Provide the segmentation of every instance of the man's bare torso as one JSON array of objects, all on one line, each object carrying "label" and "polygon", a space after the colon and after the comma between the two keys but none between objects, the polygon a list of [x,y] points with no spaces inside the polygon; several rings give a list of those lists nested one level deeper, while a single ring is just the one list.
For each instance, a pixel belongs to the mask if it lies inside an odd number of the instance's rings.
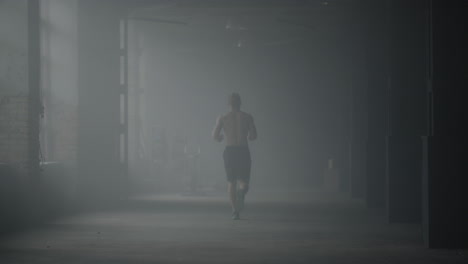
[{"label": "man's bare torso", "polygon": [[226,146],[248,146],[248,140],[252,140],[256,139],[256,130],[252,116],[250,114],[240,111],[232,111],[228,113],[219,117],[216,124],[215,128],[213,132],[213,137],[219,141],[223,139],[221,135],[221,129],[224,133],[225,141]]}]

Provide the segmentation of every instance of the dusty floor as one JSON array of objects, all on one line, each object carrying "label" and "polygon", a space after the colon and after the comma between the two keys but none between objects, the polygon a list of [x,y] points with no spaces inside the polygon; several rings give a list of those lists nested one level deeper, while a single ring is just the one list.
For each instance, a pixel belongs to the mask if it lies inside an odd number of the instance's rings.
[{"label": "dusty floor", "polygon": [[248,197],[246,208],[241,221],[233,221],[224,196],[215,195],[203,196],[161,195],[137,197],[114,209],[63,218],[41,227],[0,239],[0,264],[19,263],[94,263],[98,264],[113,263],[303,263],[425,263],[468,263],[467,251],[447,250],[427,250],[422,245],[419,225],[387,224],[382,211],[367,210],[361,202],[315,193],[254,193]]}]

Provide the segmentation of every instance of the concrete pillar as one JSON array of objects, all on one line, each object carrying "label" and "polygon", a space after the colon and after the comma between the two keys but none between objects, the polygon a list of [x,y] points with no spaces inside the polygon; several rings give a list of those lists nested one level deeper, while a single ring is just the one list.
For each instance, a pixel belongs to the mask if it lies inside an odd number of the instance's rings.
[{"label": "concrete pillar", "polygon": [[120,76],[121,72],[120,63],[120,14],[116,5],[109,1],[79,1],[78,6],[78,145],[77,157],[80,189],[85,198],[103,200],[115,198],[121,191],[121,185],[124,181],[120,159],[120,135],[123,128],[120,123],[120,97],[121,89]]},{"label": "concrete pillar", "polygon": [[350,104],[349,114],[350,116],[349,139],[349,164],[350,196],[353,198],[365,198],[366,174],[366,149],[367,127],[367,81],[366,62],[365,39],[365,34],[364,25],[365,21],[359,11],[355,9],[355,15],[354,22],[361,26],[353,28],[354,38],[350,44],[353,48],[352,61],[353,61],[351,70],[352,74],[350,92],[349,96]]},{"label": "concrete pillar", "polygon": [[388,127],[387,95],[388,91],[388,41],[387,6],[377,1],[366,1],[366,14],[367,18],[365,26],[367,31],[366,42],[366,53],[368,80],[367,90],[368,120],[367,142],[366,147],[367,152],[366,173],[366,202],[368,207],[373,208],[381,208],[385,206],[385,185],[386,151],[386,138]]},{"label": "concrete pillar", "polygon": [[349,149],[350,157],[349,167],[350,177],[350,194],[352,198],[365,198],[366,172],[366,137],[367,132],[366,130],[367,120],[366,113],[367,115],[366,85],[364,71],[359,70],[353,78],[352,95],[351,99],[352,103],[351,116],[351,129]]},{"label": "concrete pillar", "polygon": [[425,115],[426,107],[426,30],[425,23],[426,19],[425,0],[410,1],[392,0],[389,3],[390,40],[389,81],[389,130],[386,142],[387,154],[387,168],[386,172],[387,190],[387,213],[389,222],[419,222],[421,218],[421,169],[422,147],[420,137],[426,134],[426,119]]},{"label": "concrete pillar", "polygon": [[42,112],[40,93],[40,6],[38,0],[28,0],[27,6],[28,12],[28,83],[29,91],[28,114],[28,168],[30,176],[30,180],[34,182],[38,182],[40,173],[39,164],[39,128],[40,116]]},{"label": "concrete pillar", "polygon": [[351,198],[365,198],[366,172],[366,148],[367,126],[367,101],[366,96],[367,82],[365,42],[366,31],[364,26],[366,22],[362,14],[362,10],[363,4],[355,5],[350,10],[351,14],[349,23],[346,28],[350,37],[346,46],[348,57],[348,72],[349,84],[347,98],[348,106],[345,113],[348,120],[347,125],[343,126],[346,131],[343,135],[345,143],[342,148],[347,160],[345,168],[347,177],[342,179],[348,181],[340,183],[342,190],[348,189]]},{"label": "concrete pillar", "polygon": [[465,90],[468,83],[468,76],[466,72],[466,63],[468,56],[466,35],[468,34],[468,23],[466,16],[468,9],[468,3],[462,0],[454,1],[433,0],[429,2],[430,10],[429,14],[430,42],[429,49],[430,66],[428,71],[429,117],[429,137],[424,137],[423,182],[423,234],[425,245],[432,248],[468,248],[468,212],[467,208],[468,194],[466,190],[468,185],[468,178],[466,172],[467,143],[466,138],[468,131],[466,127],[467,111],[466,97],[461,96],[461,91]]}]

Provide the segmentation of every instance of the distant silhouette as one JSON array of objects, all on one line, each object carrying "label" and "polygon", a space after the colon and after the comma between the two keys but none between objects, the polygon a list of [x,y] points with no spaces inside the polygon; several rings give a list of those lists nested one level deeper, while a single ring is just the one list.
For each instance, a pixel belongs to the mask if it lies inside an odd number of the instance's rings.
[{"label": "distant silhouette", "polygon": [[[233,210],[232,217],[235,220],[240,219],[240,212],[244,206],[244,199],[249,187],[251,164],[251,158],[247,140],[255,140],[257,137],[257,133],[253,118],[251,115],[240,110],[241,102],[240,94],[234,93],[229,96],[229,105],[231,109],[229,113],[219,116],[217,120],[212,135],[215,140],[221,142],[225,139],[226,147],[223,154],[225,168],[228,184],[228,189],[231,205]],[[224,131],[224,137],[222,133]]]}]

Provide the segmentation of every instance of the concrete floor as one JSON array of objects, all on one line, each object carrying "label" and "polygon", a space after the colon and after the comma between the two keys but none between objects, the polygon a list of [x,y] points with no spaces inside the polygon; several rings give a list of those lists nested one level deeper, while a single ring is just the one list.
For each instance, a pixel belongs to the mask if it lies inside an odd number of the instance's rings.
[{"label": "concrete floor", "polygon": [[423,247],[419,225],[387,224],[382,211],[367,210],[362,203],[344,198],[329,196],[319,192],[285,193],[257,193],[247,196],[247,205],[240,221],[230,220],[230,210],[223,195],[198,196],[164,195],[137,197],[114,209],[71,216],[56,220],[38,228],[0,239],[0,264],[31,263],[94,263],[98,264],[115,263],[262,263],[421,263],[468,263],[467,251],[452,250],[428,250]]}]

